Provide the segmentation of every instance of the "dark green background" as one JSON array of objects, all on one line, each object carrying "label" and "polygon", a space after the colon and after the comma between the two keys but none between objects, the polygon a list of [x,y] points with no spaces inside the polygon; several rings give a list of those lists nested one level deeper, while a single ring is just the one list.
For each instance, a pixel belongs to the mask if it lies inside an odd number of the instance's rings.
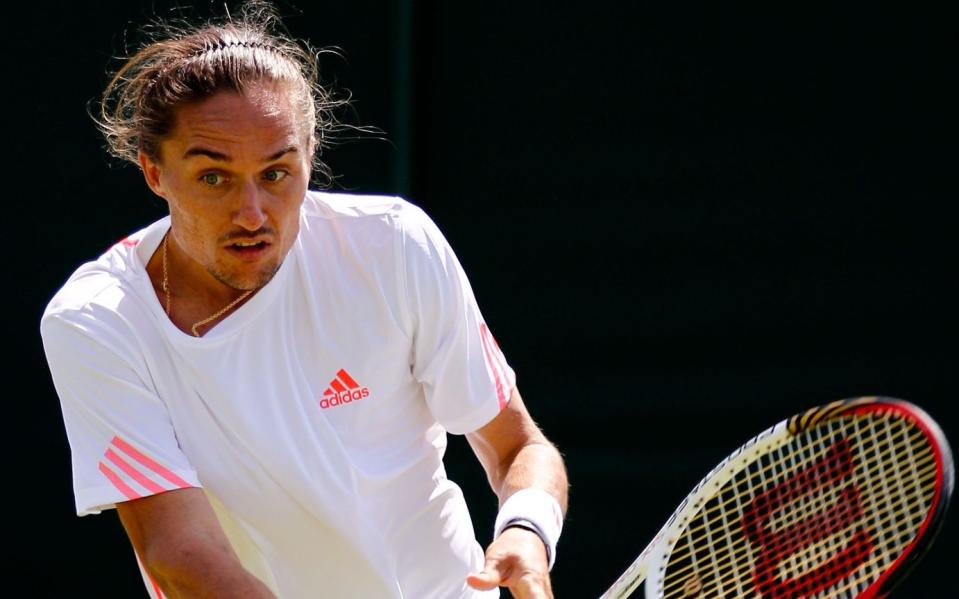
[{"label": "dark green background", "polygon": [[[283,4],[289,29],[319,46],[340,46],[345,58],[324,58],[325,78],[354,94],[354,123],[381,127],[386,137],[345,144],[325,154],[343,190],[401,194],[426,208],[448,236],[468,272],[487,320],[515,369],[531,412],[566,456],[572,485],[571,506],[553,577],[558,598],[597,597],[634,558],[690,488],[720,459],[751,435],[798,410],[840,398],[871,394],[899,396],[924,406],[955,440],[959,434],[953,403],[956,378],[955,123],[955,33],[945,14],[911,5],[883,9],[866,2],[733,7],[726,3],[594,2],[410,2],[366,0]],[[84,105],[104,86],[111,55],[123,53],[123,31],[174,5],[170,2],[33,3],[6,10],[4,30],[5,223],[15,242],[7,245],[5,312],[13,334],[7,336],[7,521],[12,532],[13,580],[31,585],[30,597],[143,597],[133,556],[114,516],[74,517],[68,452],[58,405],[40,346],[38,323],[45,302],[76,266],[164,213],[134,168],[110,166]],[[954,513],[939,539],[897,597],[945,596],[959,543]],[[463,439],[452,438],[447,466],[469,496],[480,541],[489,539],[496,502]]]}]

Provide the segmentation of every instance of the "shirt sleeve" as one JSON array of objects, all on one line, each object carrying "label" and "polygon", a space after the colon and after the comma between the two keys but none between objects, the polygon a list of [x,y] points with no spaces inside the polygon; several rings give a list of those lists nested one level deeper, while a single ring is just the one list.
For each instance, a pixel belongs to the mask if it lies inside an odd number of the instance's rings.
[{"label": "shirt sleeve", "polygon": [[137,351],[133,340],[126,340],[107,324],[111,315],[97,314],[98,309],[88,307],[73,314],[46,315],[41,324],[42,339],[48,364],[60,402],[71,453],[74,490],[77,514],[83,516],[114,507],[116,503],[148,496],[174,489],[201,486],[195,471],[179,447],[166,406],[149,382],[149,374],[145,366],[137,361]]},{"label": "shirt sleeve", "polygon": [[515,376],[482,316],[466,274],[449,244],[433,221],[420,209],[411,205],[412,219],[405,227],[404,252],[406,262],[407,286],[414,327],[412,373],[423,386],[428,406],[434,416],[450,433],[462,434],[476,430],[487,423],[505,407],[515,386]]}]

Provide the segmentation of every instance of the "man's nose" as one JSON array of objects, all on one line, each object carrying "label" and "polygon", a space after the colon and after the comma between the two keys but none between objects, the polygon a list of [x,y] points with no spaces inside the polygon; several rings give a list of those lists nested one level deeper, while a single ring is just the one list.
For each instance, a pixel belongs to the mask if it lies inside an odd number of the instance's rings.
[{"label": "man's nose", "polygon": [[265,197],[263,192],[255,182],[250,181],[238,188],[238,201],[233,218],[233,223],[249,231],[256,231],[266,222],[267,218],[264,208]]}]

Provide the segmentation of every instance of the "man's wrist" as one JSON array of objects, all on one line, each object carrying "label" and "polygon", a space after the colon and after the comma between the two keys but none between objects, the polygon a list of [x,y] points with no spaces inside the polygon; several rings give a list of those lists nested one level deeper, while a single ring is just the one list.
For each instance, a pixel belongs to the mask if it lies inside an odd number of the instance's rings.
[{"label": "man's wrist", "polygon": [[506,523],[502,530],[501,534],[507,530],[514,528],[525,530],[537,535],[543,543],[548,564],[552,564],[552,558],[553,550],[545,534],[531,520],[520,518],[516,518]]},{"label": "man's wrist", "polygon": [[540,537],[546,547],[547,559],[550,570],[555,562],[556,556],[556,549],[562,526],[562,512],[558,502],[552,495],[540,489],[534,488],[527,488],[516,492],[507,499],[500,508],[494,529],[494,538],[498,537],[507,527],[520,527],[532,531]]}]

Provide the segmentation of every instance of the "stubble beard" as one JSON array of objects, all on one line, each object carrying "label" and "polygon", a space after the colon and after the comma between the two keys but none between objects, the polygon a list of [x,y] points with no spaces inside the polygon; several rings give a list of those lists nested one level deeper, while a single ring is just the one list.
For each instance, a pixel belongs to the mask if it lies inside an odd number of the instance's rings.
[{"label": "stubble beard", "polygon": [[282,265],[282,259],[275,264],[269,266],[267,270],[255,274],[252,283],[247,279],[238,277],[233,273],[227,273],[214,268],[209,270],[210,274],[217,280],[228,287],[241,291],[246,291],[258,289],[269,283],[274,277]]}]

